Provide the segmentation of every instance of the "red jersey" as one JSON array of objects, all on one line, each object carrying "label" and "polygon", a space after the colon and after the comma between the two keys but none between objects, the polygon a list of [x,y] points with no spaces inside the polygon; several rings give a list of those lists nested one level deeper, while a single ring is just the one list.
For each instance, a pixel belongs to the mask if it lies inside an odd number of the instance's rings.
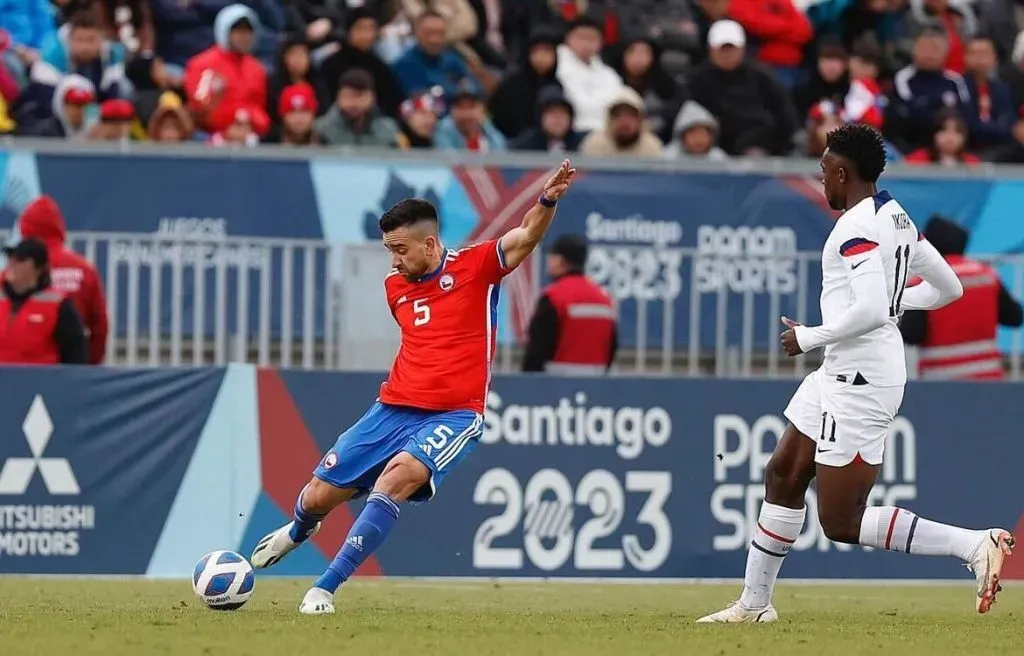
[{"label": "red jersey", "polygon": [[381,386],[380,401],[386,404],[438,411],[468,410],[483,413],[495,347],[498,296],[500,281],[511,271],[506,266],[497,239],[458,250],[447,250],[438,269],[414,283],[393,271],[384,281],[388,305],[401,331],[401,343],[387,380]]}]

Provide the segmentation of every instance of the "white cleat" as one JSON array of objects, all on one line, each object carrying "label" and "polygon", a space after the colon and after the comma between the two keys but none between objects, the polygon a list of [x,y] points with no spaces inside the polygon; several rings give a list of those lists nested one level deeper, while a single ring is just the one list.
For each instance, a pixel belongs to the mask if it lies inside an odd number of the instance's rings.
[{"label": "white cleat", "polygon": [[335,609],[333,602],[333,595],[325,590],[313,586],[305,595],[299,607],[299,612],[306,615],[312,615],[335,614]]},{"label": "white cleat", "polygon": [[738,602],[734,602],[723,610],[713,613],[696,620],[697,623],[766,623],[778,621],[778,612],[770,605],[761,609],[748,609],[742,606]]},{"label": "white cleat", "polygon": [[[292,521],[282,527],[266,535],[258,542],[251,555],[250,562],[254,568],[260,569],[269,567],[275,564],[285,556],[303,543],[292,541],[289,534],[292,524]],[[311,539],[321,529],[321,522],[318,522],[310,532],[307,540]]]},{"label": "white cleat", "polygon": [[1002,529],[990,529],[984,532],[984,536],[973,558],[967,565],[968,569],[975,574],[977,583],[976,594],[976,608],[978,613],[987,613],[995,602],[997,593],[1002,590],[1000,583],[1001,570],[1005,557],[1012,554],[1015,544],[1015,538],[1009,531]]}]

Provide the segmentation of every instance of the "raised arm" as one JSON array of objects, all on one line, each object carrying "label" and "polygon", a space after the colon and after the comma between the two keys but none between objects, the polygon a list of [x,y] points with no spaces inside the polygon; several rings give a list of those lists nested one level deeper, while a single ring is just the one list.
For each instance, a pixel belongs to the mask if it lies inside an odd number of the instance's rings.
[{"label": "raised arm", "polygon": [[547,231],[555,215],[557,201],[564,195],[570,186],[576,171],[569,160],[565,160],[545,184],[543,191],[538,201],[524,216],[520,225],[512,229],[500,238],[499,245],[504,258],[505,267],[510,270],[520,265],[533,251],[538,245]]}]

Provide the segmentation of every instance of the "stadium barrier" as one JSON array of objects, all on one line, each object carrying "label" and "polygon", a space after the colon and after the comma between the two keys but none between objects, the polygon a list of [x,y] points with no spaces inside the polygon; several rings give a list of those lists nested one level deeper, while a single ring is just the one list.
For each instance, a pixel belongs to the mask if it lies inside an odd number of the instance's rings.
[{"label": "stadium barrier", "polygon": [[[19,140],[0,150],[0,231],[15,230],[18,213],[40,192],[56,197],[80,249],[94,252],[107,279],[116,279],[117,342],[111,344],[117,363],[223,364],[232,361],[323,368],[379,368],[389,361],[394,336],[380,340],[379,307],[368,322],[344,307],[365,308],[366,290],[380,292],[376,268],[354,268],[343,253],[379,251],[376,220],[382,210],[401,198],[419,194],[440,206],[444,241],[457,245],[495,237],[516,223],[538,194],[552,162],[551,156],[489,155],[263,148],[239,150],[183,145],[170,148]],[[723,376],[798,376],[814,362],[777,360],[777,311],[814,321],[821,274],[815,260],[833,219],[822,200],[816,162],[797,160],[746,160],[722,163],[584,160],[570,199],[563,203],[550,238],[569,232],[585,234],[592,245],[591,271],[618,299],[625,352],[619,368],[625,373],[696,373]],[[971,231],[970,252],[996,256],[1007,289],[1024,295],[1024,226],[1016,211],[1024,201],[1023,168],[984,167],[965,171],[896,167],[885,175],[884,184],[921,225],[936,211],[954,218]],[[499,312],[500,369],[511,371],[538,290],[545,284],[540,258],[506,283]],[[999,339],[1014,378],[1021,377],[1021,332],[1003,331]],[[147,328],[154,321],[162,326],[159,342]]]},{"label": "stadium barrier", "polygon": [[[361,571],[365,575],[722,578],[740,576],[762,492],[764,466],[785,425],[780,413],[795,386],[790,381],[623,378],[614,380],[498,376],[488,397],[484,443],[447,480],[433,503],[405,508],[393,536]],[[289,519],[295,498],[320,456],[376,396],[379,374],[287,371],[232,365],[222,368],[134,369],[83,368],[10,368],[0,371],[0,512],[0,573],[131,574],[170,577],[187,576],[200,554],[230,547],[248,553],[260,536]],[[1024,530],[1019,484],[1011,470],[1000,474],[989,462],[966,463],[962,454],[981,441],[1006,464],[1024,460],[1024,444],[1017,435],[1024,420],[1021,385],[915,383],[909,387],[870,503],[905,505],[928,517],[975,527],[1003,526]],[[809,520],[783,573],[790,578],[963,578],[968,574],[952,560],[873,552],[828,541],[814,518],[814,491],[808,492]],[[312,543],[270,570],[272,574],[313,575],[321,571],[345,537],[358,502],[335,513]],[[1011,560],[1004,575],[1024,579],[1024,561]]]},{"label": "stadium barrier", "polygon": [[[69,244],[97,265],[106,289],[112,328],[108,337],[109,365],[222,365],[232,362],[311,369],[380,370],[389,367],[399,342],[398,332],[384,299],[381,280],[390,266],[388,254],[376,243],[334,246],[322,241],[235,237],[204,238],[79,232],[70,234]],[[811,324],[820,321],[817,299],[820,289],[820,254],[772,248],[741,260],[695,248],[593,247],[588,267],[590,275],[613,295],[620,315],[620,355],[614,372],[622,374],[677,374],[725,377],[799,377],[818,364],[820,352],[788,359],[777,345],[782,314]],[[526,272],[516,272],[503,288],[517,292],[523,284],[532,285],[526,313],[540,292],[539,258],[533,258]],[[986,257],[1015,281],[1013,293],[1024,297],[1024,255]],[[1022,331],[1008,331],[1004,345],[1010,378],[1021,378]],[[496,370],[510,373],[518,368],[518,341],[514,338],[500,342]],[[659,270],[642,263],[661,262]]]}]

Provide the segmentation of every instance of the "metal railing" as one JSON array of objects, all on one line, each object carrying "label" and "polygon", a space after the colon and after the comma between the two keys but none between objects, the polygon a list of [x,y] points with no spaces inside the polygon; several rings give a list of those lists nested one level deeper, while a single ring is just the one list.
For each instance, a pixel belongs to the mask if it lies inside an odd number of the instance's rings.
[{"label": "metal railing", "polygon": [[[386,369],[398,345],[398,333],[384,301],[382,279],[389,265],[386,253],[376,244],[352,244],[335,248],[321,241],[231,237],[184,237],[138,234],[77,232],[68,237],[70,246],[95,263],[104,281],[111,327],[108,339],[108,363],[118,365],[221,365],[231,362],[248,362],[266,366],[338,369]],[[774,253],[765,257],[710,255],[698,249],[594,245],[587,272],[613,294],[619,310],[621,348],[614,372],[631,374],[748,377],[800,377],[818,364],[820,352],[787,359],[778,346],[782,315],[807,323],[819,322],[820,254],[805,252]],[[983,258],[998,269],[1015,298],[1024,297],[1024,255]],[[512,330],[503,331],[494,369],[505,372],[518,370],[522,349]],[[1010,378],[1022,378],[1022,332],[1017,330],[1004,334],[1001,342]],[[540,258],[533,258],[534,273],[530,304],[540,292]]]},{"label": "metal railing", "polygon": [[[699,249],[593,245],[587,273],[610,292],[619,306],[619,332],[625,339],[615,368],[622,373],[732,377],[801,377],[820,364],[821,350],[788,359],[779,346],[782,315],[811,325],[820,321],[819,297],[821,281],[820,252],[776,252],[768,256],[706,254]],[[1024,255],[972,256],[995,266],[1013,297],[1024,298]],[[1007,330],[1000,336],[1005,368],[1012,379],[1022,378],[1022,330]]]},{"label": "metal railing", "polygon": [[166,237],[157,235],[77,232],[69,236],[69,245],[94,263],[103,278],[110,320],[107,348],[109,365],[222,365],[234,361],[286,367],[333,368],[336,361],[335,304],[336,288],[332,276],[332,249],[324,242],[314,241],[229,237]]}]

